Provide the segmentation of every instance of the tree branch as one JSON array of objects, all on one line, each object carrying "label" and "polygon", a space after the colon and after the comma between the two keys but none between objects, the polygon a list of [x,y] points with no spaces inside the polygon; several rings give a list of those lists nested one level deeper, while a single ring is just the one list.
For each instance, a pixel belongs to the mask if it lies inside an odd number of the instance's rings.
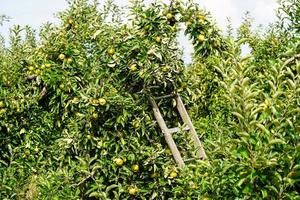
[{"label": "tree branch", "polygon": [[294,56],[284,62],[283,67],[286,66],[291,63],[297,59],[300,59],[300,54],[298,54]]}]

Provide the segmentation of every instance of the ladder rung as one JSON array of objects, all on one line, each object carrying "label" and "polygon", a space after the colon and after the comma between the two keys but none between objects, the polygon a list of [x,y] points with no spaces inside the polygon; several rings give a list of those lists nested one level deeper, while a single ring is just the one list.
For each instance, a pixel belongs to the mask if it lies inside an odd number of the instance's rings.
[{"label": "ladder rung", "polygon": [[157,100],[169,98],[175,97],[175,94],[170,94],[169,95],[159,96],[161,97],[156,97],[153,99]]},{"label": "ladder rung", "polygon": [[186,131],[190,130],[191,129],[187,126],[186,126],[183,128],[177,127],[168,129],[169,133],[175,133],[181,131],[181,130]]},{"label": "ladder rung", "polygon": [[191,158],[184,160],[184,162],[188,162],[196,160],[196,158]]}]

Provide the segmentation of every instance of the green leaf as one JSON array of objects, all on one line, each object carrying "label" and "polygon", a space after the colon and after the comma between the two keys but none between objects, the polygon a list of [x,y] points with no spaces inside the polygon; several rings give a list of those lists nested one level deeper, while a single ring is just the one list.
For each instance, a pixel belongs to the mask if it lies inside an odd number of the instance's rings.
[{"label": "green leaf", "polygon": [[268,195],[267,191],[265,190],[260,191],[262,192],[262,198],[266,198]]},{"label": "green leaf", "polygon": [[237,112],[233,112],[232,114],[239,118],[242,122],[246,119],[241,115],[241,114]]},{"label": "green leaf", "polygon": [[266,133],[269,134],[269,130],[266,129],[265,126],[259,123],[257,124],[256,125],[256,126]]},{"label": "green leaf", "polygon": [[274,139],[270,141],[269,140],[269,145],[282,144],[286,144],[286,142],[280,139]]},{"label": "green leaf", "polygon": [[252,187],[250,185],[246,185],[242,191],[242,193],[247,194],[248,194],[252,191]]},{"label": "green leaf", "polygon": [[89,194],[89,197],[99,197],[99,193],[97,192],[93,192]]},{"label": "green leaf", "polygon": [[110,192],[108,191],[115,189],[113,188],[118,188],[118,185],[114,184],[111,185],[106,188],[106,192]]},{"label": "green leaf", "polygon": [[242,185],[246,180],[246,178],[242,178],[242,180],[241,178],[237,184],[238,187],[241,187]]}]

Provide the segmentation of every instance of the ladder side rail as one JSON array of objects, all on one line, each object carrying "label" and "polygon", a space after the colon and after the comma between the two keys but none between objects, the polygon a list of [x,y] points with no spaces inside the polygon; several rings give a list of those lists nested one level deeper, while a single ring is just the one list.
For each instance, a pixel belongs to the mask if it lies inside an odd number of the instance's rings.
[{"label": "ladder side rail", "polygon": [[184,165],[185,165],[183,160],[178,149],[174,140],[172,137],[172,135],[167,127],[167,126],[163,118],[157,105],[155,101],[150,96],[150,103],[151,103],[154,114],[155,117],[164,135],[166,141],[170,149],[177,164],[180,168],[184,167]]},{"label": "ladder side rail", "polygon": [[190,118],[183,103],[178,93],[176,96],[177,108],[182,119],[184,123],[188,126],[189,126],[191,135],[194,141],[196,148],[199,148],[197,152],[197,153],[201,160],[202,158],[203,160],[207,158],[205,151],[201,142],[198,136]]}]

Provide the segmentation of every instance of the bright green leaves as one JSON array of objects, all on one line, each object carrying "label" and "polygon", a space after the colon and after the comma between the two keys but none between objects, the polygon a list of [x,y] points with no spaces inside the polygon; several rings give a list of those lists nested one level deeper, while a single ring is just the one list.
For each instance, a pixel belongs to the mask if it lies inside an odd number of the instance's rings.
[{"label": "bright green leaves", "polygon": [[[197,102],[197,106],[192,107],[197,120],[197,126],[207,138],[205,146],[210,149],[211,167],[205,168],[211,176],[200,183],[207,185],[201,192],[213,193],[217,198],[231,197],[242,198],[271,198],[275,196],[282,198],[292,199],[299,195],[297,191],[298,180],[294,168],[299,162],[299,156],[297,152],[297,146],[299,142],[299,119],[298,114],[292,116],[291,112],[296,114],[299,106],[298,100],[300,96],[296,88],[299,86],[299,77],[297,73],[297,55],[287,59],[269,59],[268,54],[262,53],[264,49],[254,49],[254,56],[261,55],[257,60],[251,56],[243,58],[239,56],[239,49],[241,44],[249,39],[245,38],[234,42],[233,40],[228,43],[228,51],[218,57],[211,57],[203,58],[188,69],[188,77],[192,81],[189,86],[192,90],[192,99]],[[272,38],[265,38],[270,42],[277,43],[273,34]],[[283,46],[278,44],[280,48],[271,49],[277,53]],[[271,48],[270,45],[259,43],[265,48]]]}]

